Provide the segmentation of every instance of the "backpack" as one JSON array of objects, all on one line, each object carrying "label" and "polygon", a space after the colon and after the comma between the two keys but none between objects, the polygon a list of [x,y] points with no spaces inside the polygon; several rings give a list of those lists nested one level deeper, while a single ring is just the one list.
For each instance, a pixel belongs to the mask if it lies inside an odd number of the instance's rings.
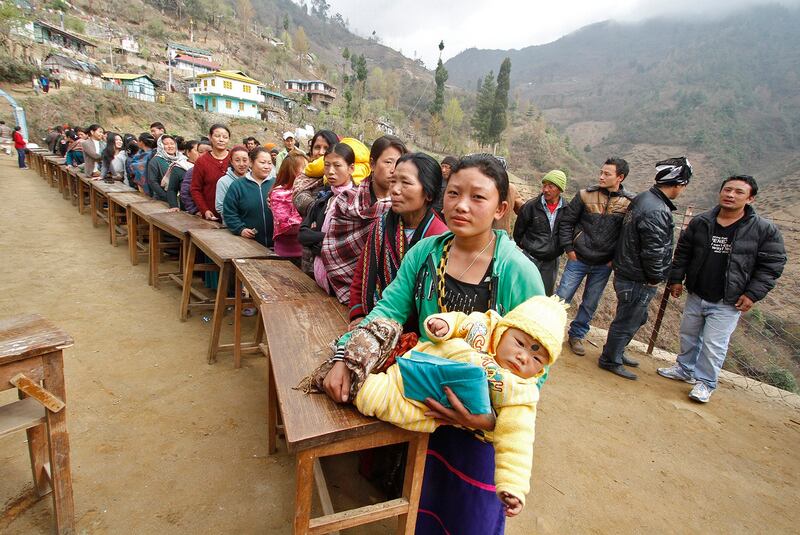
[{"label": "backpack", "polygon": [[275,187],[269,194],[270,207],[273,214],[274,226],[273,239],[281,235],[292,234],[297,234],[302,218],[292,202],[292,190],[282,187]]}]

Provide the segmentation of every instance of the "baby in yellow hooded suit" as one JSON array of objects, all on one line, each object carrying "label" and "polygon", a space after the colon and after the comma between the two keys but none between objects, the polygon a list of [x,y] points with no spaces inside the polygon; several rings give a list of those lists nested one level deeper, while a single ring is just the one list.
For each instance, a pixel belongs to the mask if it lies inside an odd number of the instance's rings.
[{"label": "baby in yellow hooded suit", "polygon": [[[522,510],[530,487],[536,411],[539,394],[537,380],[560,355],[566,321],[565,304],[556,298],[537,296],[524,302],[502,317],[495,312],[465,314],[457,312],[430,315],[425,323],[426,333],[431,341],[418,344],[413,350],[483,367],[487,374],[490,402],[497,416],[494,432],[485,433],[485,439],[495,445],[495,481],[498,497],[505,503],[507,516],[514,516]],[[424,414],[430,410],[425,404],[405,397],[400,365],[394,364],[383,373],[369,374],[354,399],[358,411],[413,431],[432,432],[438,427],[436,421]]]}]

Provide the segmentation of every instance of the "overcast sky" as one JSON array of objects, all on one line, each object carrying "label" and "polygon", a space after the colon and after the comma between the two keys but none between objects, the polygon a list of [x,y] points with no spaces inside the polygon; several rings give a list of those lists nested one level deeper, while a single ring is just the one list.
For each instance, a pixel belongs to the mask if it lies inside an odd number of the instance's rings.
[{"label": "overcast sky", "polygon": [[350,23],[350,27],[362,36],[369,36],[375,30],[383,44],[402,51],[405,56],[422,58],[428,67],[434,68],[438,57],[438,42],[443,39],[445,43],[443,59],[447,59],[470,47],[497,49],[523,48],[527,46],[551,42],[585,25],[609,19],[632,21],[663,15],[668,15],[692,19],[727,14],[736,9],[755,4],[777,3],[790,6],[800,5],[800,0],[640,0],[553,0],[545,2],[532,0],[329,0],[331,15],[339,11]]}]

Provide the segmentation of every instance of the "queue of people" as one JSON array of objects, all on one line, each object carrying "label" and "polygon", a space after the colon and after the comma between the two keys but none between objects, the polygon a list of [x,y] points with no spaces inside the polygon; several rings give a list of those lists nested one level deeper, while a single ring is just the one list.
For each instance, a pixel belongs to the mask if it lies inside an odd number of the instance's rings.
[{"label": "queue of people", "polygon": [[[334,355],[321,366],[315,385],[338,403],[355,402],[362,396],[361,408],[393,422],[431,431],[416,533],[503,533],[505,517],[517,515],[525,505],[533,436],[518,429],[521,414],[532,429],[539,394],[560,351],[566,325],[565,308],[585,279],[582,302],[566,336],[573,354],[584,355],[583,340],[612,272],[618,307],[597,365],[626,379],[637,379],[629,369],[639,365],[623,351],[647,318],[648,306],[659,284],[668,280],[672,294],[679,296],[685,283],[689,296],[681,327],[681,353],[675,366],[657,370],[664,377],[693,384],[690,398],[706,403],[713,392],[737,318],[773,288],[787,260],[780,233],[773,224],[757,215],[751,206],[758,189],[755,179],[744,175],[731,176],[722,183],[718,207],[695,218],[680,238],[673,258],[673,201],[686,190],[694,171],[684,157],[657,162],[653,188],[636,196],[622,185],[630,170],[622,158],[609,158],[602,166],[597,183],[566,199],[568,175],[556,169],[544,174],[540,194],[524,203],[509,181],[503,160],[487,153],[445,158],[441,164],[425,153],[411,152],[397,136],[381,136],[370,146],[327,130],[316,131],[304,153],[290,131],[283,134],[283,151],[250,137],[231,147],[228,126],[214,123],[205,138],[188,141],[168,134],[163,124],[157,123],[136,138],[106,132],[98,124],[81,131],[86,138],[66,149],[82,157],[88,175],[124,181],[179,210],[222,222],[232,233],[261,243],[301,266],[328,294],[350,307],[350,330],[337,341]],[[492,411],[476,414],[448,387],[438,399],[421,398],[397,413],[389,406],[374,410],[383,382],[365,379],[398,345],[401,334],[437,355],[483,366],[489,375]],[[397,372],[387,368],[398,406],[410,400],[399,393]],[[509,231],[511,210],[519,214],[511,238]],[[560,258],[566,253],[567,261],[557,285]],[[393,472],[402,474],[402,459],[394,460]]]}]

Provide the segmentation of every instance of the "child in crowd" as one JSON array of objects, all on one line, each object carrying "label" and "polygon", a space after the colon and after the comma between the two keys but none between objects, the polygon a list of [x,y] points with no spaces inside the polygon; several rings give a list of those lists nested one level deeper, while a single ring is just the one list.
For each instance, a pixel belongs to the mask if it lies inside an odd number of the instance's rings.
[{"label": "child in crowd", "polygon": [[282,257],[291,259],[299,267],[303,251],[298,239],[299,229],[303,219],[293,204],[292,199],[294,181],[303,171],[307,163],[307,157],[298,151],[292,151],[283,161],[274,185],[269,194],[269,203],[274,219],[274,247],[276,254]]},{"label": "child in crowd", "polygon": [[234,146],[230,151],[230,164],[226,173],[216,183],[215,208],[218,213],[222,216],[225,197],[231,185],[237,180],[246,177],[250,169],[250,159],[246,147],[242,145]]},{"label": "child in crowd", "polygon": [[[315,371],[304,386],[308,389],[322,391],[322,382],[334,361],[343,360],[354,375],[349,398],[364,415],[373,416],[412,431],[433,432],[439,424],[425,414],[430,410],[422,401],[427,397],[446,403],[442,388],[457,389],[467,376],[474,376],[475,365],[486,372],[480,381],[487,381],[491,409],[497,414],[494,432],[483,434],[483,439],[494,444],[495,452],[495,481],[498,498],[505,504],[507,516],[516,516],[524,506],[531,474],[536,410],[539,394],[537,381],[560,355],[566,321],[566,305],[556,298],[535,295],[502,317],[494,311],[466,315],[459,312],[430,315],[425,323],[426,336],[432,341],[419,343],[412,351],[400,357],[382,373],[373,373],[386,365],[403,328],[392,320],[381,318],[357,328],[345,346],[330,360]],[[474,366],[447,366],[432,355]],[[479,403],[459,395],[469,410],[471,401]],[[426,388],[430,378],[435,378],[432,385]]]}]

